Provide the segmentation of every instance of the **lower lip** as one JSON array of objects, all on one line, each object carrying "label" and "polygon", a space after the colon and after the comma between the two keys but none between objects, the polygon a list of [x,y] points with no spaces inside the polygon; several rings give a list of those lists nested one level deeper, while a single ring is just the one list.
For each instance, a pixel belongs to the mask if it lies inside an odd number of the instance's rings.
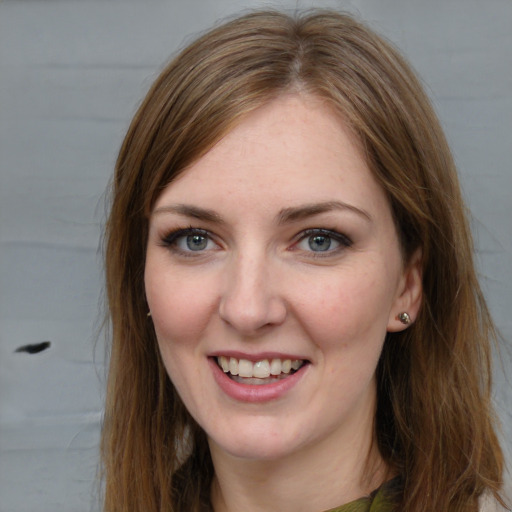
[{"label": "lower lip", "polygon": [[260,403],[275,400],[281,398],[295,386],[300,380],[306,371],[308,365],[305,365],[299,370],[287,377],[268,384],[254,385],[239,383],[231,379],[218,365],[214,358],[210,358],[209,362],[212,369],[215,380],[223,392],[230,397],[238,401],[245,402]]}]

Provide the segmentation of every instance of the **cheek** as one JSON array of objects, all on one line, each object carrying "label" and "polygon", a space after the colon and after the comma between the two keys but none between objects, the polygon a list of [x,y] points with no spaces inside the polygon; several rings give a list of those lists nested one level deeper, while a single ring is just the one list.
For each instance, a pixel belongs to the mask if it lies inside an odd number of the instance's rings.
[{"label": "cheek", "polygon": [[392,303],[392,291],[385,281],[373,278],[374,273],[359,272],[355,270],[331,277],[323,281],[316,281],[314,285],[297,291],[297,296],[306,297],[300,304],[300,311],[298,315],[302,320],[303,325],[310,333],[311,337],[324,347],[341,348],[349,349],[355,345],[360,348],[364,346],[380,347],[385,337],[389,314]]},{"label": "cheek", "polygon": [[206,293],[214,288],[214,284],[203,279],[195,280],[178,272],[172,272],[165,268],[161,273],[156,267],[147,266],[145,275],[146,295],[160,351],[165,368],[177,391],[189,410],[194,411],[198,407],[196,403],[197,395],[195,378],[201,370],[198,365],[200,360],[197,356],[201,348],[200,342],[213,308],[213,293]]},{"label": "cheek", "polygon": [[197,338],[203,330],[215,307],[215,283],[205,277],[199,278],[194,278],[189,275],[183,275],[179,272],[172,272],[168,270],[162,273],[151,267],[147,267],[145,275],[146,295],[156,333],[160,343],[173,343],[190,342]]}]

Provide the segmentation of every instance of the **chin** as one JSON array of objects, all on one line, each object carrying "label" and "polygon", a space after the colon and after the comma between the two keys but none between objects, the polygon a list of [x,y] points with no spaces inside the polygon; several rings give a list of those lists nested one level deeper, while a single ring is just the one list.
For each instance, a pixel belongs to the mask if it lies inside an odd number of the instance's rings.
[{"label": "chin", "polygon": [[229,434],[216,439],[209,437],[210,448],[212,452],[212,457],[218,451],[229,454],[232,457],[242,459],[258,461],[272,461],[285,458],[300,448],[289,439],[283,439],[280,432],[270,434],[271,430],[265,432],[251,433],[245,431],[245,435],[236,435]]}]

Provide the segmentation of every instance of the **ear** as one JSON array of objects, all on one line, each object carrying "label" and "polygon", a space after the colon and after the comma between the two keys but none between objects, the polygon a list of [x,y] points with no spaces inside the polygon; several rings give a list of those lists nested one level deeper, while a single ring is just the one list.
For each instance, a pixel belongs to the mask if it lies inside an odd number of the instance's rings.
[{"label": "ear", "polygon": [[422,272],[422,253],[421,249],[417,249],[413,254],[403,271],[397,290],[397,294],[388,320],[387,332],[397,332],[405,329],[409,326],[403,323],[397,316],[401,313],[407,313],[410,318],[410,323],[413,323],[416,319],[421,306],[423,288],[422,281],[423,277]]}]

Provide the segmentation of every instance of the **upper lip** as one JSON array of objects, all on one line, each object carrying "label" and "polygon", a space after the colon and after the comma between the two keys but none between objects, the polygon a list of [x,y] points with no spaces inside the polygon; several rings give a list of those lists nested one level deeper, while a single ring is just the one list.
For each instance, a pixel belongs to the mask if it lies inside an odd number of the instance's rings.
[{"label": "upper lip", "polygon": [[274,359],[287,360],[287,359],[294,360],[301,360],[308,361],[308,359],[302,355],[298,354],[270,351],[255,353],[248,353],[232,350],[217,350],[208,355],[211,357],[218,357],[223,356],[228,357],[232,357],[236,359],[245,359],[254,362],[261,361],[266,359],[270,360]]}]

